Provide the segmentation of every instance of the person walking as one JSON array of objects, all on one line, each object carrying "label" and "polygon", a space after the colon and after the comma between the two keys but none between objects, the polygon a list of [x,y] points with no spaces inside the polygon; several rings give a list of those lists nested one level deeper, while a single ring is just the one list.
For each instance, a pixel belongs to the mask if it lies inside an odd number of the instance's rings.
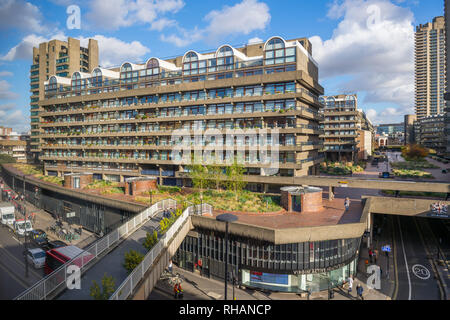
[{"label": "person walking", "polygon": [[362,286],[358,283],[357,288],[356,286],[357,296],[362,300],[364,300],[363,295],[363,290],[364,290]]},{"label": "person walking", "polygon": [[369,260],[371,264],[372,263],[373,253],[372,249],[370,247],[368,251],[369,256]]},{"label": "person walking", "polygon": [[347,197],[346,197],[344,202],[345,210],[346,211],[348,211],[350,204],[350,199]]},{"label": "person walking", "polygon": [[348,294],[351,295],[353,284],[353,277],[351,276],[349,276],[348,281]]},{"label": "person walking", "polygon": [[379,254],[377,249],[375,249],[374,252],[374,259],[375,265],[377,263],[378,255]]},{"label": "person walking", "polygon": [[173,269],[172,260],[169,260],[169,262],[168,269],[171,274],[173,274]]}]

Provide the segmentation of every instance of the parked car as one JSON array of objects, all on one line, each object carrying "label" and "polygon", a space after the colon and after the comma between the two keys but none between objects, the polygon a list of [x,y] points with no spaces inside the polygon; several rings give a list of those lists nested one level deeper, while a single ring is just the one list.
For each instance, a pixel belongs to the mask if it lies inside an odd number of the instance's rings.
[{"label": "parked car", "polygon": [[41,229],[31,230],[30,235],[31,241],[32,241],[40,247],[46,245],[48,242],[48,240],[46,232]]},{"label": "parked car", "polygon": [[45,251],[39,248],[34,248],[32,249],[28,249],[27,252],[27,259],[30,263],[34,264],[33,265],[36,269],[44,267],[46,256]]},{"label": "parked car", "polygon": [[58,248],[60,247],[64,247],[68,245],[65,242],[58,240],[54,241],[50,241],[47,243],[47,247],[50,249]]}]

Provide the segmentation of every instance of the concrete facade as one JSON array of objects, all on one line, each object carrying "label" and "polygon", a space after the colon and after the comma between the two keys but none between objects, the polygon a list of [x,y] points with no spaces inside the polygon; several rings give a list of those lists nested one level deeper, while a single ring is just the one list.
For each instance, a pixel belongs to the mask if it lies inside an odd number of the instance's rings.
[{"label": "concrete facade", "polygon": [[32,63],[30,71],[31,111],[31,151],[34,161],[38,161],[38,157],[40,150],[40,141],[39,136],[41,132],[40,127],[40,112],[42,111],[37,103],[45,98],[45,86],[44,82],[48,80],[50,76],[54,75],[62,78],[69,77],[74,71],[91,72],[93,68],[98,67],[98,45],[97,40],[89,39],[89,43],[87,48],[81,47],[79,40],[69,37],[67,41],[53,40],[48,42],[40,43],[38,47],[33,47],[33,54]]},{"label": "concrete facade", "polygon": [[[170,151],[179,143],[170,139],[174,131],[180,129],[188,131],[190,140],[195,130],[205,131],[209,129],[219,131],[222,135],[231,130],[233,134],[244,135],[251,129],[258,133],[262,130],[279,130],[279,176],[299,176],[319,173],[319,165],[321,161],[319,135],[319,108],[318,96],[323,93],[323,89],[318,83],[318,66],[310,54],[311,45],[307,39],[301,38],[286,41],[274,36],[264,44],[256,44],[238,48],[222,46],[215,52],[201,54],[191,51],[182,56],[164,61],[153,57],[143,65],[124,63],[120,68],[110,69],[96,68],[91,74],[74,73],[70,82],[55,78],[50,78],[44,101],[39,104],[43,110],[41,124],[42,154],[40,159],[44,162],[46,171],[61,172],[80,170],[94,173],[120,176],[120,182],[125,177],[151,176],[159,178],[159,184],[182,185],[183,181],[176,174],[187,169],[186,162]],[[245,152],[245,166],[251,175],[266,175],[259,161],[250,160],[249,152]],[[276,138],[269,134],[267,140],[260,143],[243,142],[247,146],[259,147],[263,144],[275,145]],[[250,184],[248,188],[262,192],[264,187]],[[217,138],[209,149],[214,149],[221,141]],[[218,165],[228,166],[221,158]],[[90,87],[84,85],[89,82],[97,84]],[[275,59],[274,51],[281,56]]]},{"label": "concrete facade", "polygon": [[446,67],[445,44],[445,22],[444,17],[440,16],[434,18],[432,22],[417,26],[415,34],[415,106],[417,119],[442,113],[445,107],[444,97],[445,89]]}]

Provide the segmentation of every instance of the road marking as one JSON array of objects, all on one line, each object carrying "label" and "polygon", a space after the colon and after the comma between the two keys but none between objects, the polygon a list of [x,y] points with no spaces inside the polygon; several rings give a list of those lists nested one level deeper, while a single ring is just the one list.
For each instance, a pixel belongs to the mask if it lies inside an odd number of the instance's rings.
[{"label": "road marking", "polygon": [[[10,257],[17,263],[22,267],[25,268],[25,264],[24,262],[20,260],[12,254],[4,247],[0,244],[0,249],[1,249]],[[32,264],[30,263],[28,263],[29,267],[29,271],[40,280],[42,277],[42,275],[40,275],[33,270],[32,268]]]},{"label": "road marking", "polygon": [[413,272],[415,276],[423,280],[425,280],[429,279],[431,275],[429,270],[424,266],[419,264],[415,264],[412,268],[412,272]]},{"label": "road marking", "polygon": [[411,281],[409,271],[409,269],[405,252],[404,244],[403,239],[401,227],[398,216],[397,217],[397,222],[399,226],[400,236],[402,246],[403,254],[405,262],[405,265],[407,273],[408,283],[409,287],[408,294],[408,300],[411,300]]}]

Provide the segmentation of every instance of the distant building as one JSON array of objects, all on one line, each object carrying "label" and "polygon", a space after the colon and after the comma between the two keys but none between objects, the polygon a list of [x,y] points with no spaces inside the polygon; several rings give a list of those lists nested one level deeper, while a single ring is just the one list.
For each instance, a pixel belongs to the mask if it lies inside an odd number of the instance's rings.
[{"label": "distant building", "polygon": [[367,159],[372,153],[373,131],[373,127],[370,121],[363,112],[357,109],[357,95],[338,95],[336,96],[325,96],[318,99],[325,107],[321,110],[323,114],[323,119],[321,123],[324,133],[320,136],[324,142],[323,151],[327,160],[336,161],[355,161]]},{"label": "distant building", "polygon": [[26,151],[27,145],[26,141],[18,140],[2,140],[4,139],[0,140],[0,154],[5,154],[10,156],[16,159],[17,162],[27,162],[27,155]]},{"label": "distant building", "polygon": [[411,144],[415,143],[414,127],[414,123],[417,119],[416,115],[405,115],[404,118],[404,144]]},{"label": "distant building", "polygon": [[415,34],[415,105],[417,120],[432,115],[440,114],[444,112],[445,75],[446,77],[445,64],[446,60],[445,53],[445,24],[444,17],[440,16],[434,18],[432,22],[417,26]]},{"label": "distant building", "polygon": [[445,0],[444,4],[445,18],[445,27],[446,33],[445,41],[446,63],[446,96],[445,94],[446,104],[444,116],[445,125],[446,147],[446,157],[450,159],[450,86],[449,82],[450,78],[450,68],[447,66],[450,66],[450,54],[449,50],[450,40],[450,0]]},{"label": "distant building", "polygon": [[384,132],[385,133],[389,135],[389,134],[402,133],[404,132],[404,123],[395,123],[391,124],[380,124],[375,126],[376,133],[381,134]]},{"label": "distant building", "polygon": [[446,148],[446,138],[444,130],[445,125],[444,120],[444,114],[440,114],[423,118],[415,122],[415,131],[416,139],[417,143],[427,148],[433,149],[440,155],[445,154]]}]

